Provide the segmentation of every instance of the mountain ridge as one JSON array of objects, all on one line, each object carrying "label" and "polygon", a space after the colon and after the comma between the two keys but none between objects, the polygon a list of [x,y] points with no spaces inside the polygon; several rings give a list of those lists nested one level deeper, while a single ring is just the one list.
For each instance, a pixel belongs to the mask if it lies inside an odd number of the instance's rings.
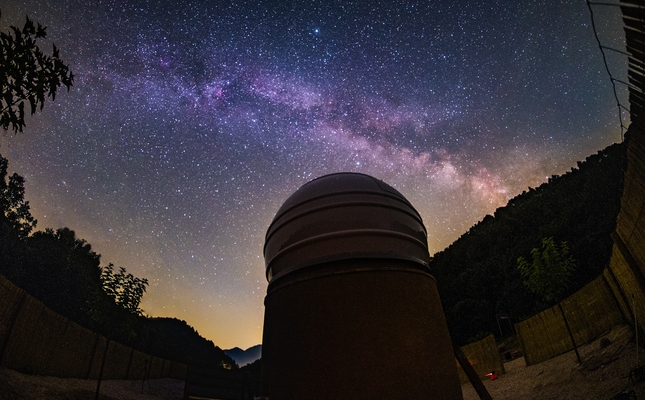
[{"label": "mountain ridge", "polygon": [[223,350],[225,354],[231,358],[241,367],[248,364],[252,363],[257,360],[261,358],[262,345],[258,344],[250,347],[245,350],[238,347],[230,348],[232,349]]}]

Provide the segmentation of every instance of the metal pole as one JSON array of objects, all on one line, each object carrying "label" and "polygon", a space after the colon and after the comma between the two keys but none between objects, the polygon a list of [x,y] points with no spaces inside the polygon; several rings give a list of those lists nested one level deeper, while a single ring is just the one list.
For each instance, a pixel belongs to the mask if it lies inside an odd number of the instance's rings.
[{"label": "metal pole", "polygon": [[637,317],[635,305],[635,297],[633,293],[632,295],[633,314],[634,316],[635,333],[636,341],[636,367],[640,366],[639,365],[639,337],[638,330]]},{"label": "metal pole", "polygon": [[500,338],[503,337],[503,334],[499,320],[499,314],[497,314],[496,317],[497,322],[500,333]]}]

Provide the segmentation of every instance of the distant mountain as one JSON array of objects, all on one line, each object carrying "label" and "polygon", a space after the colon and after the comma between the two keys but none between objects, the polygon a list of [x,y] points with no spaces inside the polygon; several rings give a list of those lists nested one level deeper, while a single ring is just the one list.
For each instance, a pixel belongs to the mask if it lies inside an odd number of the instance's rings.
[{"label": "distant mountain", "polygon": [[260,344],[251,347],[245,350],[243,350],[238,347],[233,348],[228,350],[224,350],[224,353],[230,357],[241,367],[247,364],[249,364],[261,358],[262,345]]}]

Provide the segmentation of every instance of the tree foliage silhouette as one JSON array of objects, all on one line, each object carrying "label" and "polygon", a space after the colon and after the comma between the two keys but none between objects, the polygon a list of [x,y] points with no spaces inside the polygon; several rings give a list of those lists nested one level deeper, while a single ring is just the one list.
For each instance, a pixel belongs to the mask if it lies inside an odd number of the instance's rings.
[{"label": "tree foliage silhouette", "polygon": [[568,286],[575,267],[575,262],[569,251],[567,243],[563,242],[558,246],[554,241],[553,237],[549,237],[542,240],[542,249],[535,248],[531,251],[532,261],[530,263],[523,257],[518,257],[518,268],[523,279],[523,283],[529,290],[542,298],[549,303],[556,303],[560,301]]},{"label": "tree foliage silhouette", "polygon": [[168,318],[154,318],[143,316],[139,304],[149,282],[145,279],[137,278],[122,268],[115,272],[112,263],[101,269],[101,256],[92,250],[92,246],[68,228],[48,229],[30,234],[36,223],[29,211],[28,203],[24,199],[24,179],[16,173],[7,179],[8,161],[0,155],[0,273],[33,296],[58,313],[109,338],[156,356],[185,363],[214,367],[233,363],[232,359],[210,341],[202,337],[184,321]]},{"label": "tree foliage silhouette", "polygon": [[574,337],[560,302],[568,286],[575,267],[575,262],[572,256],[570,255],[568,245],[563,241],[559,246],[555,244],[553,237],[549,237],[542,239],[542,249],[534,248],[531,252],[532,262],[530,263],[522,257],[518,257],[518,268],[523,279],[524,285],[531,291],[550,303],[556,302],[563,319],[579,364],[581,360]]},{"label": "tree foliage silhouette", "polygon": [[103,289],[115,302],[118,305],[127,311],[133,314],[142,315],[143,311],[139,307],[140,302],[148,284],[148,280],[144,278],[138,278],[127,272],[124,267],[120,267],[118,272],[114,272],[114,265],[110,263],[105,267],[103,267],[101,277]]},{"label": "tree foliage silhouette", "polygon": [[50,97],[54,101],[59,87],[63,85],[69,90],[73,83],[74,75],[60,57],[59,51],[54,44],[51,57],[44,53],[36,43],[37,39],[44,39],[46,35],[46,28],[39,23],[35,24],[26,16],[26,21],[22,29],[15,26],[9,28],[10,33],[0,32],[0,82],[1,86],[0,101],[1,110],[0,117],[0,125],[7,131],[10,127],[14,133],[22,132],[25,125],[24,119],[25,113],[25,102],[29,103],[31,115],[35,113],[38,108],[42,110],[46,97]]},{"label": "tree foliage silhouette", "polygon": [[20,238],[24,238],[28,236],[35,227],[38,221],[30,214],[30,209],[29,202],[24,200],[25,189],[24,186],[24,178],[16,173],[8,177],[8,160],[0,155],[0,210],[2,210],[11,227]]}]

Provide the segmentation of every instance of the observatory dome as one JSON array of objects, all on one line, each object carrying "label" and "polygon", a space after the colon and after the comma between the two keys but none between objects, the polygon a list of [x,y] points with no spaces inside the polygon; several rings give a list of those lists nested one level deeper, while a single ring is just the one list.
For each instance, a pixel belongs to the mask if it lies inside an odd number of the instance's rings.
[{"label": "observatory dome", "polygon": [[426,230],[419,214],[402,194],[384,182],[365,174],[344,172],[322,176],[305,184],[286,200],[277,213],[267,231],[264,250],[267,278],[270,282],[284,275],[301,268],[339,260],[380,258],[406,260],[427,268],[429,261]]}]

